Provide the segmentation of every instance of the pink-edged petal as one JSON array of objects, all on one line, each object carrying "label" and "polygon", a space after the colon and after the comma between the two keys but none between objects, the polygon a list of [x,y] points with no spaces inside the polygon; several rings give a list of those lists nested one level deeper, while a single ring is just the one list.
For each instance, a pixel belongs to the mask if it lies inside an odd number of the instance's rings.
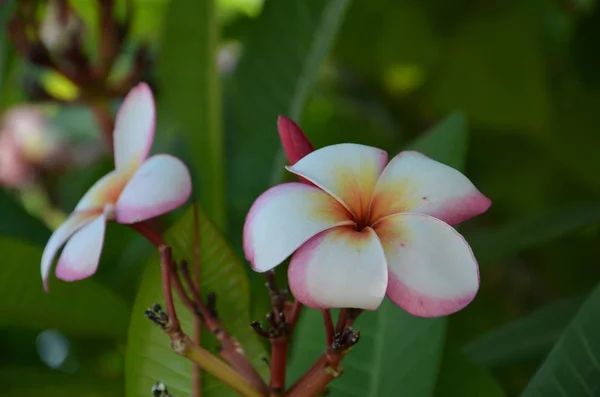
[{"label": "pink-edged petal", "polygon": [[114,148],[115,166],[117,170],[123,170],[126,172],[132,172],[138,166],[148,157],[154,137],[155,123],[155,105],[152,92],[148,85],[144,83],[140,83],[132,89],[125,98],[117,114],[114,133]]},{"label": "pink-edged petal", "polygon": [[84,226],[73,235],[67,243],[61,255],[56,268],[56,276],[65,281],[77,281],[88,277],[94,274],[98,266],[103,245],[104,239],[106,220],[105,216],[101,214],[91,222]]},{"label": "pink-edged petal", "polygon": [[427,214],[442,220],[450,224],[456,224],[486,211],[491,206],[491,201],[486,197],[472,184],[470,180],[457,170],[431,159],[420,153],[412,151],[404,151],[393,158],[383,172],[376,186],[371,205],[371,220],[375,221],[385,216],[402,212],[413,212]]},{"label": "pink-edged petal", "polygon": [[85,193],[76,206],[75,211],[83,211],[100,209],[100,212],[106,205],[114,205],[122,190],[127,180],[122,174],[116,171],[112,171],[100,179]]},{"label": "pink-edged petal", "polygon": [[43,252],[41,262],[41,274],[45,290],[48,290],[48,279],[54,259],[58,251],[67,240],[78,230],[85,225],[93,221],[97,214],[86,212],[75,212],[69,216],[69,218],[56,229],[50,238]]},{"label": "pink-edged petal", "polygon": [[479,275],[477,263],[469,246],[462,236],[446,223],[427,215],[411,213],[404,213],[386,217],[374,225],[386,255],[389,272],[387,295],[392,301],[412,315],[423,317],[436,317],[450,314],[462,309],[474,299],[479,287]]},{"label": "pink-edged petal", "polygon": [[387,153],[383,150],[367,146],[355,144],[340,144],[325,147],[308,154],[293,165],[286,168],[295,174],[305,178],[332,195],[354,214],[359,222],[364,221],[367,215],[372,193],[377,181],[387,162]]},{"label": "pink-edged petal", "polygon": [[353,224],[350,214],[332,197],[318,188],[310,185],[295,182],[278,185],[266,191],[253,204],[246,218],[243,233],[243,242],[246,259],[250,262],[255,271],[262,272],[268,271],[281,263],[301,245],[319,232],[341,225]]},{"label": "pink-edged petal", "polygon": [[380,305],[384,297],[388,283],[388,272],[384,252],[375,232],[368,227],[359,232],[353,226],[342,226],[321,233],[309,240],[293,256],[288,269],[289,286],[295,298],[307,306],[320,309],[327,308],[355,308],[374,310]]},{"label": "pink-edged petal", "polygon": [[173,156],[163,154],[153,156],[143,163],[124,188],[116,203],[116,222],[127,224],[138,222],[164,214],[184,204],[191,195],[192,188],[190,174],[185,164]]}]

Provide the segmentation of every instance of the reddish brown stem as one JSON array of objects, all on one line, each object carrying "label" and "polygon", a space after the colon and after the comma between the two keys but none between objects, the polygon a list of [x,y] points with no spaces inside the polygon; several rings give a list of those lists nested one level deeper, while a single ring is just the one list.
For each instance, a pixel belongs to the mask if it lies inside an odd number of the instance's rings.
[{"label": "reddish brown stem", "polygon": [[135,223],[130,225],[130,227],[138,232],[143,236],[156,247],[158,248],[162,245],[166,245],[160,233],[156,229],[152,223],[146,222]]},{"label": "reddish brown stem", "polygon": [[291,334],[295,328],[295,327],[297,323],[303,306],[300,302],[296,300],[293,304],[292,308],[291,313],[289,316],[288,325],[288,330],[289,334]]},{"label": "reddish brown stem", "polygon": [[181,333],[181,330],[178,318],[176,312],[172,294],[171,282],[172,276],[172,251],[170,246],[162,244],[158,246],[158,248],[161,260],[161,270],[163,290],[165,301],[166,311],[169,321],[168,329],[167,331],[170,335]]},{"label": "reddish brown stem", "polygon": [[333,319],[332,321],[331,311],[328,309],[324,309],[326,310],[322,310],[322,314],[324,322],[325,327],[326,339],[327,347],[331,347],[333,343],[334,334]]},{"label": "reddish brown stem", "polygon": [[288,342],[287,335],[284,335],[278,338],[271,339],[271,369],[270,388],[272,397],[282,396],[285,388]]},{"label": "reddish brown stem", "polygon": [[341,369],[340,364],[341,354],[338,353],[334,355],[323,354],[313,365],[291,388],[286,394],[286,397],[314,397],[319,396],[330,382],[341,374]]}]

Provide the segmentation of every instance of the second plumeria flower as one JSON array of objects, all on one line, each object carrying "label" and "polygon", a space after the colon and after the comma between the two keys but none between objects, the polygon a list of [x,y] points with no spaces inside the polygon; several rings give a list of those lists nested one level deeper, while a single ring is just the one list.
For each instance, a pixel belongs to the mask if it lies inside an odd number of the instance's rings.
[{"label": "second plumeria flower", "polygon": [[148,157],[154,137],[155,123],[155,105],[151,90],[145,83],[141,83],[130,91],[120,108],[116,118],[114,134],[114,148],[115,170],[106,175],[93,185],[78,203],[74,211],[62,225],[53,233],[44,250],[41,262],[41,274],[46,290],[53,260],[61,246],[67,242],[56,267],[56,277],[66,281],[73,281],[83,279],[95,273],[99,262],[103,244],[106,221],[114,221],[124,224],[134,224],[164,214],[184,204],[191,194],[191,181],[188,169],[180,160],[170,155],[160,154]]},{"label": "second plumeria flower", "polygon": [[258,198],[249,211],[244,228],[244,252],[256,271],[263,272],[276,267],[295,251],[289,266],[288,277],[291,291],[297,300],[312,308],[351,308],[376,309],[386,295],[395,303],[411,314],[424,317],[442,316],[458,311],[472,301],[479,287],[479,275],[477,263],[467,242],[448,224],[456,224],[487,210],[491,203],[462,173],[413,151],[402,152],[387,164],[387,152],[376,148],[354,144],[339,144],[320,149],[303,157],[287,169],[310,183],[287,183],[273,187]]}]

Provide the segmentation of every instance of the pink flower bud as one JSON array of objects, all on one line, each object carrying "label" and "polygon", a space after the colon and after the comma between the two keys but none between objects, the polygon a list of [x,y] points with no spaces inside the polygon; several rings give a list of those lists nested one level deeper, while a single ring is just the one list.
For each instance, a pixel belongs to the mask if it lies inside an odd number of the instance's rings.
[{"label": "pink flower bud", "polygon": [[314,151],[314,147],[298,125],[294,121],[287,117],[279,115],[277,124],[279,135],[287,158],[290,165],[293,165],[302,158],[308,154]]}]

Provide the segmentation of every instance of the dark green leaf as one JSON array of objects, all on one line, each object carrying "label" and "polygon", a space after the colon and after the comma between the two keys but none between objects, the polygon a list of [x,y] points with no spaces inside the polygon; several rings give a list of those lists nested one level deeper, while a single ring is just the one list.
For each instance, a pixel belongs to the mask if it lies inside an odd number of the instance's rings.
[{"label": "dark green leaf", "polygon": [[[361,331],[361,338],[357,345],[343,360],[344,374],[331,383],[332,396],[390,397],[401,396],[431,396],[434,390],[443,348],[446,322],[444,318],[428,319],[413,317],[386,299],[377,311],[365,312],[359,317],[355,327]],[[320,311],[307,309],[301,319],[295,335],[296,342],[292,361],[290,365],[290,380],[295,380],[324,352],[325,340]]]},{"label": "dark green leaf", "polygon": [[84,397],[95,397],[104,396],[119,397],[123,395],[122,390],[122,383],[120,380],[85,377],[74,374],[65,373],[55,370],[13,366],[9,367],[0,367],[0,382],[1,388],[0,395],[3,397],[24,397],[28,396],[59,397],[71,396]]},{"label": "dark green leaf", "polygon": [[434,159],[447,165],[460,170],[464,169],[468,143],[468,127],[465,115],[461,112],[456,112],[451,114],[414,141],[407,148],[419,151]]},{"label": "dark green leaf", "polygon": [[17,237],[17,238],[42,245],[46,242],[50,235],[49,229],[44,225],[42,221],[32,216],[12,197],[6,191],[0,190],[0,221],[0,236],[11,237]]},{"label": "dark green leaf", "polygon": [[125,336],[129,314],[127,305],[111,292],[91,279],[69,284],[59,280],[50,280],[50,293],[43,292],[39,267],[42,253],[42,248],[4,237],[0,242],[0,251],[4,257],[0,269],[0,290],[4,294],[0,304],[0,322],[15,325],[23,325],[38,328],[55,328],[68,333],[90,336],[105,336],[121,338]]},{"label": "dark green leaf", "polygon": [[[172,352],[167,335],[144,317],[144,310],[156,302],[163,302],[159,261],[155,258],[149,264],[143,278],[135,304],[131,320],[126,359],[126,396],[131,397],[147,397],[150,389],[157,380],[163,381],[174,395],[192,396],[192,363]],[[204,293],[213,292],[217,293],[217,311],[224,326],[242,345],[246,353],[260,372],[268,371],[268,367],[262,360],[266,355],[262,345],[250,327],[250,317],[249,286],[242,264],[216,229],[203,213],[200,213],[199,224],[201,267],[201,289]],[[186,216],[167,233],[166,241],[172,244],[177,259],[193,260],[194,246],[194,217],[191,209]],[[213,378],[205,376],[203,380],[203,396],[236,396],[235,392]],[[178,316],[186,332],[192,333],[193,315],[176,299],[178,306]],[[202,344],[215,353],[216,344],[213,335],[203,335]]]},{"label": "dark green leaf", "polygon": [[299,121],[309,92],[321,65],[328,52],[349,0],[292,0],[284,1],[270,0],[265,3],[262,14],[254,21],[245,44],[244,53],[235,76],[233,101],[235,121],[231,143],[228,185],[232,217],[231,224],[232,237],[241,233],[244,216],[254,199],[272,183],[279,183],[283,175],[284,158],[277,134],[276,123],[277,115],[285,115]]},{"label": "dark green leaf", "polygon": [[480,263],[483,263],[500,260],[524,250],[531,249],[583,228],[600,224],[600,205],[594,204],[581,204],[539,212],[527,218],[511,222],[501,227],[480,230],[476,232],[470,233],[466,236]]},{"label": "dark green leaf", "polygon": [[212,220],[221,228],[225,228],[224,165],[224,146],[221,124],[221,107],[220,84],[216,59],[218,40],[215,12],[215,0],[176,0],[169,3],[164,30],[164,36],[159,66],[161,75],[161,104],[182,131],[190,158],[194,166],[192,170],[195,188],[200,192],[200,199]]},{"label": "dark green leaf", "polygon": [[530,358],[540,358],[547,354],[559,338],[569,322],[573,317],[584,300],[578,298],[558,301],[548,305],[526,316],[517,319],[505,325],[479,337],[465,347],[465,352],[477,362],[487,367],[495,367],[517,363]]},{"label": "dark green leaf", "polygon": [[569,324],[562,336],[523,393],[521,397],[531,397],[535,396],[548,397],[559,396],[580,397],[597,396],[600,392],[600,323],[600,285],[589,297]]},{"label": "dark green leaf", "polygon": [[440,374],[436,388],[435,397],[453,397],[459,395],[462,397],[505,397],[506,395],[502,389],[488,372],[482,367],[473,361],[457,347],[447,343],[440,370]]}]

